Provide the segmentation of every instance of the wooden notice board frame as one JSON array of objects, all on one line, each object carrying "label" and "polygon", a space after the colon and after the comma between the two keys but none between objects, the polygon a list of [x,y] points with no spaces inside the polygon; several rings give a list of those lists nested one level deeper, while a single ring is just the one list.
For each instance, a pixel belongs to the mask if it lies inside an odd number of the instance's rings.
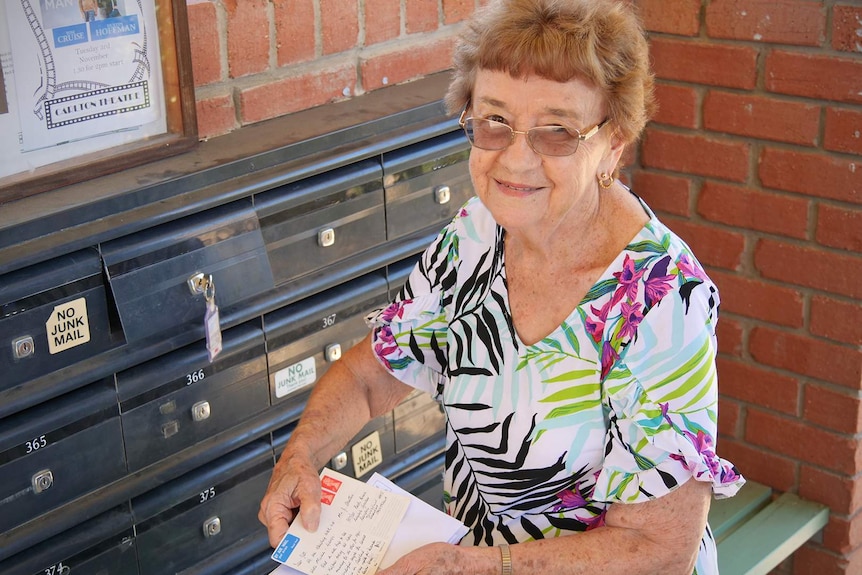
[{"label": "wooden notice board frame", "polygon": [[[2,154],[1,162],[10,162],[0,174],[0,204],[147,163],[189,150],[198,143],[186,0],[90,0],[99,7],[112,6],[154,11],[157,33],[143,34],[147,43],[157,42],[160,68],[160,83],[146,86],[152,92],[158,92],[164,104],[163,118],[159,116],[159,121],[164,123],[165,129],[137,137],[134,129],[111,137],[123,139],[121,143],[96,151],[87,151],[79,155],[67,147],[59,156],[69,156],[56,161],[50,161],[51,148],[42,148],[39,164],[35,168],[26,158],[28,152],[22,151],[18,154]],[[0,69],[0,90],[4,90],[0,103],[0,113],[10,113],[9,100],[15,96],[7,81],[4,88]],[[36,10],[40,5],[40,0],[20,0],[35,28],[40,24]],[[55,45],[64,28],[49,29],[45,25],[40,40],[45,39]],[[81,30],[92,23],[83,20],[67,27],[72,30]],[[79,91],[67,99],[86,97],[87,92]],[[108,26],[107,18],[100,25],[96,16],[96,25]],[[129,82],[124,78],[117,78],[118,83]],[[115,90],[118,88],[102,88],[102,92]],[[115,29],[121,31],[118,17]],[[29,55],[25,53],[21,58],[26,62]],[[43,100],[39,105],[49,106]],[[12,47],[13,62],[16,54]]]}]

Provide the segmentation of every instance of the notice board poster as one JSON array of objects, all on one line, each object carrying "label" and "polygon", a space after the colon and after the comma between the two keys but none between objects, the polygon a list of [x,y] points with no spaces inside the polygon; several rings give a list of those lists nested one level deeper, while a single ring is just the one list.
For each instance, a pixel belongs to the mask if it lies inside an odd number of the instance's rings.
[{"label": "notice board poster", "polygon": [[0,46],[2,73],[0,108],[0,178],[48,164],[165,133],[167,124],[155,0],[0,0]]}]

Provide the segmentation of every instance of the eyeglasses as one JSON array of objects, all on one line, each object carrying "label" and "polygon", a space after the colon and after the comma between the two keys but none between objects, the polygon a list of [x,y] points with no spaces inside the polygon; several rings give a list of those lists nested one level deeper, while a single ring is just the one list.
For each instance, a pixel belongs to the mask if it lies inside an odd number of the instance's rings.
[{"label": "eyeglasses", "polygon": [[479,118],[466,117],[466,109],[459,118],[459,124],[464,130],[471,145],[481,149],[494,151],[505,149],[513,143],[516,134],[524,134],[532,150],[541,155],[550,156],[566,156],[574,154],[578,149],[580,142],[590,138],[609,122],[607,118],[583,133],[574,129],[569,129],[562,126],[538,126],[525,131],[514,130],[508,125],[497,121]]}]

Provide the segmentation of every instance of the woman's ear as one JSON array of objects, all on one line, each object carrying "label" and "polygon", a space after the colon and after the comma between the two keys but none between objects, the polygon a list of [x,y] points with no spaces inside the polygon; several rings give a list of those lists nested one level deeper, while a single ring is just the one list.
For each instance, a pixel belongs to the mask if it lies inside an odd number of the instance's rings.
[{"label": "woman's ear", "polygon": [[619,137],[618,133],[614,131],[610,138],[609,147],[606,152],[605,157],[601,160],[599,173],[604,173],[611,174],[615,177],[618,177],[620,161],[626,149],[627,144],[623,139]]}]

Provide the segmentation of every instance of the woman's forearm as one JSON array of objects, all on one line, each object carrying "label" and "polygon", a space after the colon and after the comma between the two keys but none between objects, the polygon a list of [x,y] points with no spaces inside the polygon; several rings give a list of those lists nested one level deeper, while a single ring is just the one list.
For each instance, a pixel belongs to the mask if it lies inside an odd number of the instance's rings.
[{"label": "woman's forearm", "polygon": [[368,338],[364,340],[346,352],[342,359],[334,363],[313,389],[299,422],[292,434],[285,452],[307,454],[318,469],[322,467],[350,441],[362,428],[371,419],[394,408],[401,399],[408,394],[411,388],[396,380],[379,365],[371,353]]}]

